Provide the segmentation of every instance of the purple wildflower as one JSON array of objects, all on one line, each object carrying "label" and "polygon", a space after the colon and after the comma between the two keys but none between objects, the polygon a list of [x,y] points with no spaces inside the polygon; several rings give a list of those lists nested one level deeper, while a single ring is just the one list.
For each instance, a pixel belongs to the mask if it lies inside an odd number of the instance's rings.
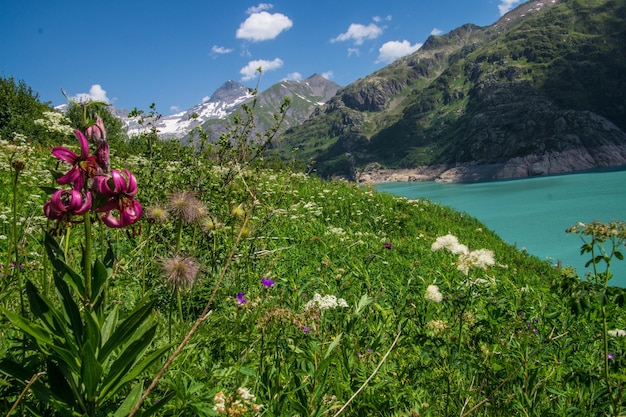
[{"label": "purple wildflower", "polygon": [[237,305],[241,305],[245,304],[248,300],[246,299],[244,294],[242,292],[238,292],[236,296],[237,300]]},{"label": "purple wildflower", "polygon": [[310,333],[310,329],[308,326],[303,328],[303,332],[304,334],[308,334]]},{"label": "purple wildflower", "polygon": [[268,288],[274,285],[275,283],[276,282],[270,279],[262,279],[261,282],[261,284],[267,288]]},{"label": "purple wildflower", "polygon": [[613,360],[615,359],[615,355],[612,353],[608,353],[608,358],[609,360]]},{"label": "purple wildflower", "polygon": [[388,250],[391,250],[393,247],[393,243],[388,241],[387,241],[383,243],[384,248]]}]

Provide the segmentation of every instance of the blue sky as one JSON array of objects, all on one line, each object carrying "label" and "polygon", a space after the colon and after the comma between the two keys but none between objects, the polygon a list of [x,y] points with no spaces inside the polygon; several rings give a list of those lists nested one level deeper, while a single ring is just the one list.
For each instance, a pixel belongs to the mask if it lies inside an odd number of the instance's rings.
[{"label": "blue sky", "polygon": [[309,2],[278,0],[266,3],[236,0],[185,0],[181,1],[139,0],[0,0],[0,76],[22,80],[40,95],[41,100],[57,105],[65,102],[61,88],[71,96],[106,100],[117,107],[147,109],[153,101],[164,116],[186,109],[207,99],[225,81],[234,80],[250,87],[256,86],[255,68],[262,67],[261,91],[282,79],[304,79],[317,72],[341,85],[346,85],[379,69],[401,56],[413,52],[432,34],[446,33],[465,23],[487,26],[525,0],[318,0]]}]

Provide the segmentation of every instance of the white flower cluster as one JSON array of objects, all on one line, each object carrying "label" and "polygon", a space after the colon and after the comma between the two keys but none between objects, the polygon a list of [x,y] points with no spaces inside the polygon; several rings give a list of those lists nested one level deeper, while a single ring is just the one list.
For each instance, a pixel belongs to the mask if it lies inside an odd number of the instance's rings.
[{"label": "white flower cluster", "polygon": [[613,337],[622,337],[626,336],[626,330],[619,329],[615,329],[614,330],[610,330],[606,333],[610,336]]},{"label": "white flower cluster", "polygon": [[459,257],[459,262],[457,268],[461,271],[466,274],[468,273],[471,267],[475,267],[483,269],[486,269],[487,267],[495,264],[494,255],[492,251],[487,249],[477,249],[479,250],[472,251],[466,254],[461,254]]},{"label": "white flower cluster", "polygon": [[35,124],[43,126],[50,132],[55,132],[67,135],[71,135],[73,133],[73,129],[70,125],[70,120],[65,116],[61,113],[54,111],[47,111],[43,113],[44,119],[38,119],[34,120]]},{"label": "white flower cluster", "polygon": [[217,414],[231,416],[240,416],[247,415],[246,413],[251,412],[255,415],[258,415],[262,407],[261,405],[256,404],[256,398],[246,387],[241,387],[237,389],[238,398],[232,398],[232,396],[227,396],[221,391],[215,394],[214,399],[214,405],[213,409]]},{"label": "white flower cluster", "polygon": [[451,234],[446,235],[438,237],[435,242],[431,246],[431,250],[436,251],[440,249],[445,249],[456,255],[465,254],[469,253],[469,249],[467,246],[460,243],[457,237]]},{"label": "white flower cluster", "polygon": [[317,293],[313,297],[305,306],[305,310],[308,310],[312,308],[317,308],[321,310],[332,309],[339,307],[349,307],[346,301],[342,298],[338,298],[334,295],[327,295],[323,296]]},{"label": "white flower cluster", "polygon": [[437,285],[432,284],[427,287],[425,294],[425,299],[431,301],[438,303],[440,303],[443,299],[443,297]]},{"label": "white flower cluster", "polygon": [[459,255],[459,261],[457,265],[458,270],[466,274],[469,272],[470,268],[474,267],[484,269],[495,264],[494,254],[493,251],[486,249],[480,249],[472,251],[465,245],[460,243],[456,236],[449,234],[447,235],[438,237],[435,242],[431,245],[431,250],[436,251],[440,249],[445,249],[456,255]]}]

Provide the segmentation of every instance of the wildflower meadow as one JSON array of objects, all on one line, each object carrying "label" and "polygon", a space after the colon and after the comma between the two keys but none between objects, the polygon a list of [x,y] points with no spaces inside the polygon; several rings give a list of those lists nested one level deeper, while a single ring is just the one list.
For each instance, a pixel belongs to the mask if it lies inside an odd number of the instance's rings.
[{"label": "wildflower meadow", "polygon": [[[626,413],[626,324],[624,289],[611,287],[611,263],[621,261],[626,232],[625,223],[579,223],[567,231],[581,236],[581,252],[595,272],[582,277],[570,268],[556,268],[507,244],[473,217],[425,200],[406,200],[343,181],[323,181],[284,161],[275,161],[265,153],[278,129],[253,135],[254,105],[233,121],[232,130],[217,143],[195,142],[188,146],[157,139],[155,130],[130,139],[109,141],[103,103],[75,103],[83,117],[76,123],[55,114],[42,123],[52,135],[0,137],[0,414],[7,416],[496,416],[618,416]],[[147,126],[155,114],[134,112]]]}]

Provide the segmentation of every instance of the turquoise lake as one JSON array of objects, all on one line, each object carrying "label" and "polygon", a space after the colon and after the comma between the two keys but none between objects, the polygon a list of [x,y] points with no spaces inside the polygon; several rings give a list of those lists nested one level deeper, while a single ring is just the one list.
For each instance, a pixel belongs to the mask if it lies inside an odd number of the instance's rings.
[{"label": "turquoise lake", "polygon": [[[504,240],[520,249],[524,248],[531,254],[555,264],[560,260],[563,266],[568,265],[576,268],[581,276],[585,275],[584,263],[589,259],[580,255],[581,240],[579,236],[564,232],[568,227],[580,221],[586,223],[596,220],[607,222],[613,220],[626,220],[626,167],[618,169],[597,170],[572,174],[502,181],[471,183],[404,182],[376,184],[375,189],[395,195],[413,199],[426,198],[475,217],[496,233]],[[609,284],[626,288],[626,261],[615,260],[612,266],[613,277]]]}]

